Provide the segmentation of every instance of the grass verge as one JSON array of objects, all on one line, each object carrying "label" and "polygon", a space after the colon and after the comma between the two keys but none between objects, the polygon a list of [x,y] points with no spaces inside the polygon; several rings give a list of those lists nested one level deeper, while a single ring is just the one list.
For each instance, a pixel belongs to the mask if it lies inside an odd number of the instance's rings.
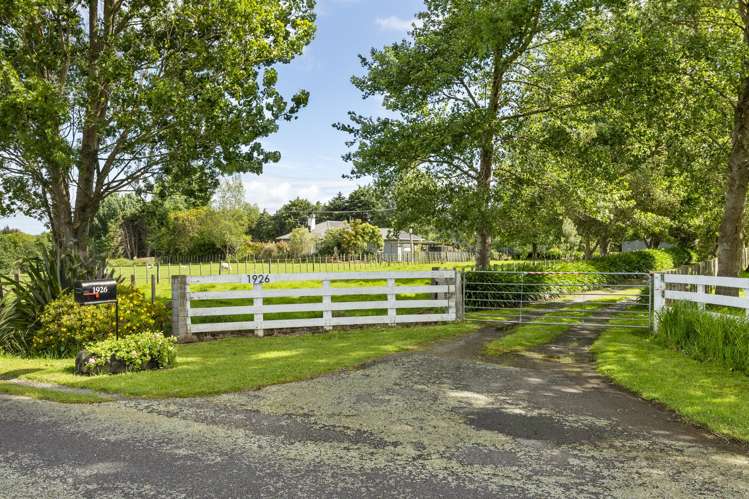
[{"label": "grass verge", "polygon": [[660,402],[675,411],[688,421],[702,425],[716,433],[749,442],[749,377],[729,370],[719,364],[694,360],[681,353],[664,347],[655,342],[648,333],[640,333],[621,327],[627,322],[618,318],[602,334],[591,349],[597,356],[597,370],[616,383],[646,399]]},{"label": "grass verge", "polygon": [[333,332],[324,334],[310,334],[261,338],[245,337],[178,346],[177,367],[167,370],[131,373],[112,376],[80,377],[72,373],[73,359],[24,359],[12,357],[0,357],[0,378],[8,379],[19,378],[144,398],[185,397],[216,394],[256,389],[269,385],[302,380],[342,369],[355,367],[365,362],[395,353],[414,349],[427,343],[476,331],[480,325],[456,324],[443,325],[372,328]]},{"label": "grass verge", "polygon": [[79,393],[36,387],[13,383],[5,381],[0,381],[0,393],[11,395],[27,397],[40,400],[68,403],[93,403],[109,401],[109,399],[93,394]]}]

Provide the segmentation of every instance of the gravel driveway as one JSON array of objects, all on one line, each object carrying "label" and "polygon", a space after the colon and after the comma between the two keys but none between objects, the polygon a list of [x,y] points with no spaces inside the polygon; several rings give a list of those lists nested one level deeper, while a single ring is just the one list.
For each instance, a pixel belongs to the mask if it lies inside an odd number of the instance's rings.
[{"label": "gravel driveway", "polygon": [[476,358],[474,349],[494,333],[484,332],[422,352],[401,355],[370,364],[362,369],[257,391],[206,398],[152,401],[130,400],[95,405],[73,406],[9,397],[0,398],[0,497],[237,497],[260,496],[308,497],[417,496],[466,497],[528,496],[621,497],[749,497],[749,453],[746,448],[722,440],[678,421],[671,413],[614,388],[582,364],[551,362],[499,365]]}]

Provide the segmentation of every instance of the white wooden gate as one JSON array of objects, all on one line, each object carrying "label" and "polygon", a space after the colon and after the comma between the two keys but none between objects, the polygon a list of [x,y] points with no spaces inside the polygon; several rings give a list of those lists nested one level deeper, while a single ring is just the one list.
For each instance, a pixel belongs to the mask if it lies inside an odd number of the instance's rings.
[{"label": "white wooden gate", "polygon": [[[251,331],[261,337],[266,330],[304,328],[319,328],[330,329],[337,326],[372,325],[389,325],[454,321],[458,319],[460,300],[460,273],[453,271],[394,271],[390,272],[367,272],[178,276],[172,277],[173,311],[173,333],[182,340],[201,334],[242,332]],[[246,285],[245,289],[194,291],[190,286],[209,285],[214,288],[229,285]],[[193,318],[217,318],[215,322],[201,319],[199,323],[193,323]],[[245,319],[227,322],[226,317],[241,317]],[[315,317],[294,318],[302,312]],[[268,314],[280,314],[270,320]],[[414,284],[414,280],[426,282]]]}]

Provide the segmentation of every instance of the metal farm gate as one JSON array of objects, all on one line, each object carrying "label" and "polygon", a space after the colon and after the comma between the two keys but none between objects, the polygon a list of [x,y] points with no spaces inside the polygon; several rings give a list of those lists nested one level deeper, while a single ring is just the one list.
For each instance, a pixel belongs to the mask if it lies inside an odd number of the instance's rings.
[{"label": "metal farm gate", "polygon": [[542,272],[500,271],[466,271],[463,280],[463,311],[466,320],[494,323],[602,327],[613,325],[630,328],[650,329],[653,321],[652,294],[652,275],[642,273]]}]

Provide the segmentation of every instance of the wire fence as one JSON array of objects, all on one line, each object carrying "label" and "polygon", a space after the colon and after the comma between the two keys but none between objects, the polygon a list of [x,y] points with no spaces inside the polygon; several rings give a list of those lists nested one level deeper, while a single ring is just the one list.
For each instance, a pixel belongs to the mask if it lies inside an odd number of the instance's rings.
[{"label": "wire fence", "polygon": [[125,264],[112,263],[108,266],[114,275],[137,285],[149,283],[153,280],[158,284],[164,281],[168,281],[175,275],[203,276],[229,274],[290,273],[372,271],[387,269],[408,269],[417,266],[423,266],[453,264],[472,265],[474,256],[467,252],[425,252],[416,255],[397,258],[384,255],[350,255],[333,257],[313,256],[301,258],[240,259],[212,257],[180,259],[157,258],[136,260]]}]

